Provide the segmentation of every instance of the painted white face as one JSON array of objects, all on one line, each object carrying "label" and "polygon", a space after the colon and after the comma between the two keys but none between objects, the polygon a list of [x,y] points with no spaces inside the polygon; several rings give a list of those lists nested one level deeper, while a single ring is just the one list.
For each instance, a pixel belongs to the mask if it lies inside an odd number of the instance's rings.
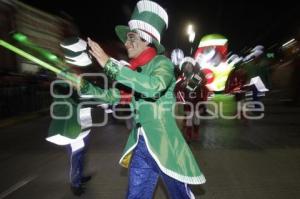
[{"label": "painted white face", "polygon": [[130,58],[135,58],[139,56],[142,52],[148,48],[148,42],[142,40],[141,38],[137,33],[133,32],[129,32],[127,35],[127,39],[125,43],[125,46],[127,50],[128,56]]}]

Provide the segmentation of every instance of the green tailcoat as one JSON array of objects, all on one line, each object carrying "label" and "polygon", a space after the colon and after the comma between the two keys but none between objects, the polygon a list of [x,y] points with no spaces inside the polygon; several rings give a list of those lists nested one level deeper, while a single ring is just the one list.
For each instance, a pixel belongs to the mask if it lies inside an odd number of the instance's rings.
[{"label": "green tailcoat", "polygon": [[[49,127],[48,134],[46,140],[55,144],[60,145],[65,145],[70,144],[84,138],[90,131],[89,127],[92,122],[91,119],[90,108],[82,108],[79,103],[78,96],[73,95],[71,96],[61,95],[61,97],[55,97],[50,109],[50,114],[52,119]],[[53,90],[58,96],[57,90]],[[85,123],[82,122],[85,121]]]},{"label": "green tailcoat", "polygon": [[58,134],[73,139],[75,139],[81,132],[81,127],[77,119],[77,103],[76,103],[70,98],[60,98],[62,99],[57,98],[52,105],[53,106],[52,111],[52,117],[53,117],[48,130],[49,134],[48,135],[49,137]]},{"label": "green tailcoat", "polygon": [[[173,65],[169,59],[161,55],[157,55],[147,64],[141,67],[140,73],[123,66],[115,60],[109,59],[104,68],[107,75],[124,85],[133,89],[139,96],[132,99],[131,108],[134,113],[135,123],[140,124],[143,130],[143,134],[149,151],[163,172],[172,177],[182,182],[189,184],[201,184],[205,182],[205,178],[200,170],[196,161],[189,147],[186,143],[181,133],[176,124],[174,116],[175,99],[173,92],[175,84],[174,69]],[[118,103],[121,97],[119,90],[115,88],[109,89],[103,89],[96,87],[89,83],[83,81],[81,92],[86,95],[92,95],[97,100],[111,104]],[[128,167],[132,152],[138,141],[138,137],[137,128],[134,128],[130,134],[122,156],[119,163],[124,167]]]}]

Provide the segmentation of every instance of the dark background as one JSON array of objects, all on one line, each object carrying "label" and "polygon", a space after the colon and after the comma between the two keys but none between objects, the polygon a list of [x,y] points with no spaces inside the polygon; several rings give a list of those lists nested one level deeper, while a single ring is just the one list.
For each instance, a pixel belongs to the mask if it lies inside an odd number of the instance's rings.
[{"label": "dark background", "polygon": [[[219,33],[225,35],[229,40],[229,49],[237,53],[255,45],[263,45],[267,47],[274,45],[280,45],[293,37],[299,33],[300,15],[300,4],[290,0],[286,1],[235,1],[215,0],[211,1],[195,0],[176,1],[166,0],[155,0],[166,9],[169,16],[169,27],[161,42],[170,50],[176,47],[182,48],[186,50],[190,48],[188,37],[185,32],[188,23],[192,23],[195,27],[196,35],[193,47],[197,46],[201,37],[206,34],[213,33]],[[69,1],[63,0],[59,1],[39,0],[23,0],[21,1],[50,13],[65,17],[70,16],[79,28],[82,36],[89,36],[98,41],[117,40],[114,30],[115,25],[120,24],[126,25],[130,19],[131,13],[137,1],[135,0],[111,1],[97,1],[93,0],[77,1]]]}]

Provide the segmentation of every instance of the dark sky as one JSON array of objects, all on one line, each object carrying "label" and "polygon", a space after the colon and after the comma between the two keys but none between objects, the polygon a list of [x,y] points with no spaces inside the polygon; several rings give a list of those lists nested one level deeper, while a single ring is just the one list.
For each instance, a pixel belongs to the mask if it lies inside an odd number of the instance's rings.
[{"label": "dark sky", "polygon": [[[167,10],[169,17],[169,27],[167,31],[163,36],[162,42],[166,48],[170,50],[176,47],[183,48],[186,52],[190,47],[188,40],[188,36],[185,34],[187,23],[193,23],[195,27],[196,35],[194,47],[198,45],[200,39],[203,35],[211,33],[220,33],[226,36],[229,40],[229,49],[239,54],[241,49],[261,44],[267,47],[277,42],[280,44],[300,32],[300,4],[289,0],[274,2],[269,1],[267,2],[254,0],[250,1],[208,0],[209,1],[197,0],[183,0],[179,1],[165,0],[154,0]],[[76,1],[64,0],[57,1],[53,0],[21,0],[21,1],[48,12],[59,15],[64,12],[73,17],[74,22],[77,24],[83,36],[89,36],[99,41],[110,40],[117,40],[114,31],[115,25],[120,24],[127,25],[131,12],[136,4],[137,0],[127,0],[119,1],[111,0],[106,2],[93,0]]]}]

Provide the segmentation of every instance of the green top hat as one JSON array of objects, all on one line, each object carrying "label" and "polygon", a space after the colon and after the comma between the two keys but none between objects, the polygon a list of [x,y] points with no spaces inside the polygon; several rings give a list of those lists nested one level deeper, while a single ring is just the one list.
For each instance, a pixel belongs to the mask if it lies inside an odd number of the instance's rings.
[{"label": "green top hat", "polygon": [[127,32],[134,32],[138,33],[140,37],[153,44],[156,48],[158,53],[163,53],[165,49],[163,45],[160,44],[161,36],[162,33],[166,28],[168,24],[168,16],[165,10],[161,6],[154,2],[147,0],[140,0],[137,4],[132,15],[130,20],[128,24],[129,26],[118,25],[115,29],[116,33],[122,42],[125,43],[127,39]]}]

